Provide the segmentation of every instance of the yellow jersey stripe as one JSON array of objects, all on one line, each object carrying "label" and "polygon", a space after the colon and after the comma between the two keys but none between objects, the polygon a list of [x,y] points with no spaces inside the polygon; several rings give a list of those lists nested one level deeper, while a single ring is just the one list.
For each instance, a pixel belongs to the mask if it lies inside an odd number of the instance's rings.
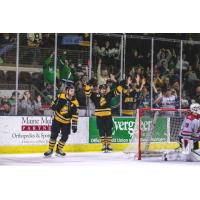
[{"label": "yellow jersey stripe", "polygon": [[111,108],[104,108],[100,109],[96,109],[94,110],[98,112],[99,111],[111,111]]},{"label": "yellow jersey stripe", "polygon": [[108,112],[95,112],[95,116],[101,116],[99,117],[107,116],[111,116],[111,111],[106,111]]},{"label": "yellow jersey stripe", "polygon": [[64,120],[63,120],[57,116],[55,115],[54,119],[58,121],[59,122],[63,123],[64,124],[69,124],[70,123],[70,119]]},{"label": "yellow jersey stripe", "polygon": [[[65,120],[66,118],[60,114],[56,111],[55,114],[62,119]],[[67,119],[68,119],[68,118]]]}]

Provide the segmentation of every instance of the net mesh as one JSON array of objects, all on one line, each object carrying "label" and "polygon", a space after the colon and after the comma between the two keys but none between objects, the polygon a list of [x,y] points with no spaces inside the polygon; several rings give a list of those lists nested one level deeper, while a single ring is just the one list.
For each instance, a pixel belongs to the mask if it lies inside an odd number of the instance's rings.
[{"label": "net mesh", "polygon": [[[172,111],[171,109],[167,110],[157,109],[150,109],[142,110],[138,110],[136,115],[135,124],[133,131],[132,138],[130,143],[124,151],[124,153],[133,153],[137,159],[140,151],[141,157],[145,157],[149,156],[152,157],[157,156],[161,156],[165,150],[178,148],[179,144],[179,134],[183,120],[189,110],[180,110],[182,109]],[[139,140],[140,131],[141,131],[141,139]],[[139,128],[139,121],[140,123],[140,130]]]}]

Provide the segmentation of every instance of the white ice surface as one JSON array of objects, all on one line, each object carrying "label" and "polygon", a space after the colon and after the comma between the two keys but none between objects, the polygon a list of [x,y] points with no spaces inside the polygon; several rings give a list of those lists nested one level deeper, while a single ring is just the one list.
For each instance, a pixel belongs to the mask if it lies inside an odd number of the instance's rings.
[{"label": "white ice surface", "polygon": [[179,200],[198,199],[200,174],[200,162],[184,162],[164,161],[155,158],[147,159],[140,161],[135,160],[122,153],[98,153],[67,153],[66,158],[61,158],[53,156],[52,158],[44,158],[42,154],[29,154],[7,155],[0,155],[0,186],[1,190],[0,199],[17,199],[24,200],[49,199],[90,200],[144,200]]},{"label": "white ice surface", "polygon": [[183,165],[181,166],[188,165],[194,166],[196,165],[200,167],[200,162],[194,162],[172,161],[162,161],[161,158],[145,158],[144,157],[142,161],[140,161],[133,159],[132,154],[128,155],[121,152],[106,153],[96,152],[93,152],[89,153],[67,153],[65,157],[58,157],[54,155],[53,156],[49,158],[45,158],[42,154],[6,154],[0,155],[0,165],[21,165],[19,166],[28,165],[32,165],[30,166],[37,165],[41,166],[50,165],[56,165],[79,166],[98,166],[105,165],[109,166],[116,165],[124,165],[128,166],[143,165],[147,164],[150,165]]}]

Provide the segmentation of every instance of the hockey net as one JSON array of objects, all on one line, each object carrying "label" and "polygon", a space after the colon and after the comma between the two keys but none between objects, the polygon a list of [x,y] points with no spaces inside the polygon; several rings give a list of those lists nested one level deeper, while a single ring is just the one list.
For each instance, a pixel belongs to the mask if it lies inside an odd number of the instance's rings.
[{"label": "hockey net", "polygon": [[145,157],[158,157],[162,156],[164,151],[172,149],[175,149],[179,147],[179,134],[183,120],[189,110],[185,109],[173,109],[163,108],[159,109],[149,108],[142,108],[137,110],[134,127],[132,131],[132,137],[130,143],[124,151],[124,153],[133,154],[135,159],[140,160]]}]

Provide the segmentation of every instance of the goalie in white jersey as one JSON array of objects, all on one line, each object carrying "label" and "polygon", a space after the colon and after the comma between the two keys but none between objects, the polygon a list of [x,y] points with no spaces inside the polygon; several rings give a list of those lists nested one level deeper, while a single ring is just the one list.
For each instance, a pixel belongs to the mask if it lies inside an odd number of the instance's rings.
[{"label": "goalie in white jersey", "polygon": [[190,139],[194,138],[195,135],[199,134],[200,123],[199,119],[200,109],[200,104],[196,103],[193,103],[190,107],[190,111],[191,111],[185,118],[183,122],[181,127],[180,136],[184,139]]},{"label": "goalie in white jersey", "polygon": [[200,155],[194,151],[194,143],[199,141],[200,139],[200,122],[199,118],[200,112],[200,104],[196,103],[193,103],[190,107],[190,111],[191,111],[185,118],[182,124],[180,132],[180,145],[182,149],[180,153],[180,151],[175,151],[164,154],[164,159],[167,160],[177,160],[179,159],[187,161],[193,161],[200,160]]}]

